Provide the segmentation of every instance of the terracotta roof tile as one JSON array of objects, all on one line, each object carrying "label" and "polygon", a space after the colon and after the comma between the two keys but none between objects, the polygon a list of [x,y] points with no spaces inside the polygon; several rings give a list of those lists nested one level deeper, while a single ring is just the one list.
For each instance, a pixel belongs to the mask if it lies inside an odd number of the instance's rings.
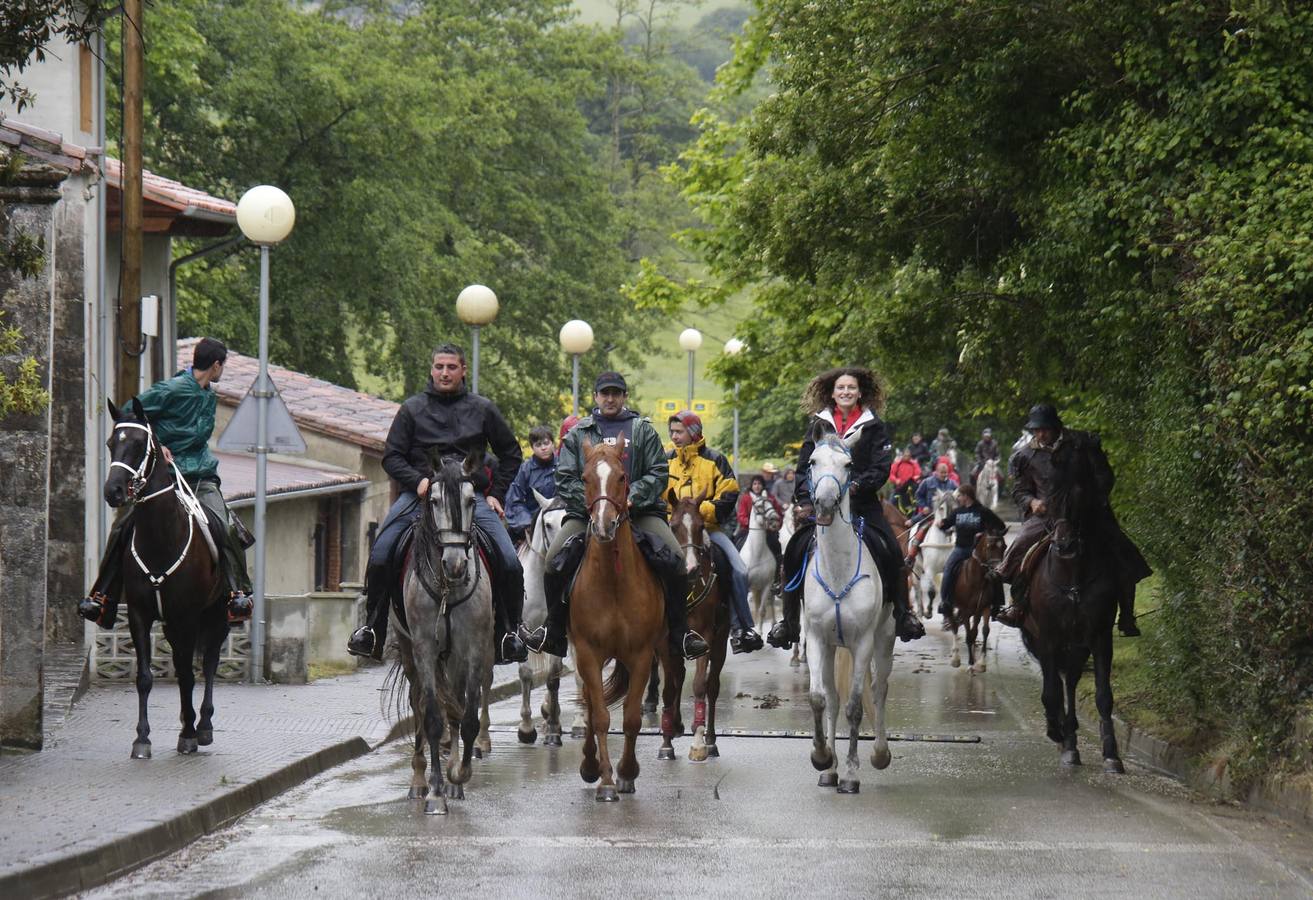
[{"label": "terracotta roof tile", "polygon": [[[271,364],[268,371],[297,424],[314,432],[346,440],[381,454],[389,430],[399,408],[399,404]],[[229,350],[223,381],[214,385],[220,401],[230,406],[239,405],[258,375],[258,359]],[[178,358],[183,365],[191,359],[198,338],[186,338],[178,341]]]},{"label": "terracotta roof tile", "polygon": [[[198,211],[236,220],[236,204],[232,201],[218,197],[148,171],[143,170],[143,191],[144,197],[185,214]],[[105,179],[111,186],[122,189],[122,164],[117,158],[106,157]]]},{"label": "terracotta roof tile", "polygon": [[[363,487],[369,483],[365,476],[321,464],[302,465],[269,459],[266,472],[266,492],[270,500],[276,500],[280,494],[337,486],[346,491],[357,485]],[[219,471],[224,497],[230,502],[246,500],[254,497],[256,484],[256,457],[247,455],[221,452],[215,452],[219,462]]]}]

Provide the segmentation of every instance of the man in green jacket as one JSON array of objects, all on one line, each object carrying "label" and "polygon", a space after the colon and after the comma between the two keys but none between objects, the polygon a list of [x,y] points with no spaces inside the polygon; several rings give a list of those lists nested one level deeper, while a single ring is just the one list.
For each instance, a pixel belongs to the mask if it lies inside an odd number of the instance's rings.
[{"label": "man in green jacket", "polygon": [[[629,477],[629,503],[631,524],[665,546],[677,561],[682,551],[666,520],[667,508],[663,495],[668,486],[668,465],[661,439],[649,420],[626,408],[627,384],[618,372],[603,372],[595,382],[595,408],[572,428],[562,442],[555,474],[558,498],[566,504],[566,519],[548,551],[549,568],[543,579],[549,615],[546,624],[530,633],[521,626],[521,637],[531,650],[563,656],[567,653],[568,609],[564,593],[582,557],[582,552],[571,553],[568,566],[557,565],[557,558],[569,540],[584,531],[588,520],[583,479],[584,442],[618,444],[625,448],[625,459]],[[689,660],[706,654],[709,648],[701,636],[687,627],[687,577],[680,567],[672,567],[664,576],[667,623],[672,648]]]},{"label": "man in green jacket", "polygon": [[[172,461],[197,497],[200,504],[227,524],[231,520],[221,491],[217,460],[207,446],[215,425],[217,395],[210,385],[221,379],[228,351],[221,341],[203,337],[195,347],[192,367],[152,386],[138,397],[168,462]],[[113,629],[120,600],[124,552],[131,535],[131,506],[121,508],[112,526],[96,580],[90,596],[79,601],[79,615],[107,629]],[[229,622],[248,620],[253,607],[243,545],[234,527],[229,525],[221,551],[221,569],[229,594]]]}]

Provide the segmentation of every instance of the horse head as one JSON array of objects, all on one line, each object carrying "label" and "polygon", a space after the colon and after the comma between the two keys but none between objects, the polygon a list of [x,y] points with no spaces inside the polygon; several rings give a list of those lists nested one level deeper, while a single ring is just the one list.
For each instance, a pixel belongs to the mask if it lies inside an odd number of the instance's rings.
[{"label": "horse head", "polygon": [[621,447],[610,444],[594,444],[584,440],[585,462],[583,477],[585,488],[585,500],[589,517],[589,531],[596,540],[604,543],[614,540],[619,527],[628,517],[628,480]]},{"label": "horse head", "polygon": [[452,459],[443,459],[431,482],[428,495],[429,522],[434,532],[434,542],[441,551],[443,573],[450,579],[464,579],[473,551],[473,522],[475,495],[472,477],[482,465],[482,454],[470,453],[462,463]]},{"label": "horse head", "polygon": [[997,568],[1001,562],[1006,550],[1006,544],[1004,536],[996,532],[984,531],[977,535],[973,549],[973,556],[982,564],[989,568]]},{"label": "horse head", "polygon": [[529,541],[531,549],[541,554],[545,553],[551,545],[564,522],[566,510],[559,498],[547,498],[533,488],[533,494],[539,506],[539,510],[531,527]]},{"label": "horse head", "polygon": [[781,523],[781,518],[770,499],[769,495],[764,491],[759,495],[755,496],[752,501],[752,506],[750,527],[758,527],[773,531],[779,530]]},{"label": "horse head", "polygon": [[702,504],[706,499],[706,493],[704,489],[697,496],[679,498],[671,515],[671,528],[683,552],[687,574],[693,574],[699,570],[702,556],[710,550],[710,541],[700,509]]},{"label": "horse head", "polygon": [[934,511],[935,521],[941,521],[949,516],[956,510],[957,504],[957,496],[955,490],[939,490],[935,492],[934,505]]},{"label": "horse head", "polygon": [[[852,457],[849,444],[833,435],[827,435],[817,442],[809,463],[809,477],[817,524],[823,526],[831,525],[837,512],[841,518],[847,518],[847,495],[851,480]],[[850,432],[854,437],[859,432]]]},{"label": "horse head", "polygon": [[103,487],[104,498],[110,507],[116,508],[136,499],[153,473],[160,455],[158,444],[148,419],[138,399],[133,397],[130,410],[119,409],[110,399],[108,407],[115,424],[106,444],[110,454],[110,470]]}]

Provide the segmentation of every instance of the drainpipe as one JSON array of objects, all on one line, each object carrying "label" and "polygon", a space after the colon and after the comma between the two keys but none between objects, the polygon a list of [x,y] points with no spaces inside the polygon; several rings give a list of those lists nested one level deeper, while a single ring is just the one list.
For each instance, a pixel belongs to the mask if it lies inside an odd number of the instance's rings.
[{"label": "drainpipe", "polygon": [[[96,196],[97,235],[96,246],[97,293],[96,364],[96,413],[97,435],[92,444],[95,448],[95,486],[99,497],[99,488],[107,478],[106,452],[101,442],[108,432],[106,399],[113,393],[108,384],[108,370],[107,347],[114,336],[107,333],[110,325],[107,309],[107,212],[106,193],[108,188],[105,176],[108,153],[105,119],[106,106],[105,45],[103,33],[98,31],[95,39],[97,67],[96,115],[97,141],[100,148],[99,160],[101,180]],[[98,501],[96,520],[97,559],[102,558],[108,535],[108,513],[106,504]]]},{"label": "drainpipe", "polygon": [[183,265],[231,248],[246,241],[240,232],[234,236],[214,244],[209,245],[172,261],[168,271],[168,298],[170,327],[165,354],[168,360],[168,365],[161,376],[165,378],[171,377],[177,370],[177,269]]}]

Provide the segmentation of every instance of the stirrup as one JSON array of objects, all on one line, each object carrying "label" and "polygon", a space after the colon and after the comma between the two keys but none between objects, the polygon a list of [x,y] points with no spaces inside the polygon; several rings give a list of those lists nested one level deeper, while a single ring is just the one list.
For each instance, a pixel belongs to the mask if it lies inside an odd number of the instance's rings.
[{"label": "stirrup", "polygon": [[539,626],[530,632],[522,622],[518,627],[517,632],[521,641],[525,644],[528,649],[535,653],[539,653],[543,652],[543,647],[547,639],[547,630],[545,624]]},{"label": "stirrup", "polygon": [[696,631],[689,629],[684,635],[680,643],[680,652],[686,660],[693,660],[707,654],[710,648],[705,641]]},{"label": "stirrup", "polygon": [[360,657],[375,658],[373,653],[377,639],[375,633],[371,627],[366,625],[353,632],[347,643],[347,649],[349,654]]},{"label": "stirrup", "polygon": [[513,631],[509,631],[503,634],[498,646],[497,659],[496,664],[521,663],[527,661],[529,649],[526,643]]},{"label": "stirrup", "polygon": [[251,619],[254,605],[251,596],[242,592],[233,592],[227,602],[227,616],[229,624],[239,624]]},{"label": "stirrup", "polygon": [[1015,605],[1009,605],[1001,611],[995,619],[995,621],[1007,626],[1015,628],[1020,628],[1025,618],[1025,610]]},{"label": "stirrup", "polygon": [[107,627],[103,621],[109,608],[109,598],[102,593],[93,591],[89,596],[78,602],[78,616],[103,628]]}]

